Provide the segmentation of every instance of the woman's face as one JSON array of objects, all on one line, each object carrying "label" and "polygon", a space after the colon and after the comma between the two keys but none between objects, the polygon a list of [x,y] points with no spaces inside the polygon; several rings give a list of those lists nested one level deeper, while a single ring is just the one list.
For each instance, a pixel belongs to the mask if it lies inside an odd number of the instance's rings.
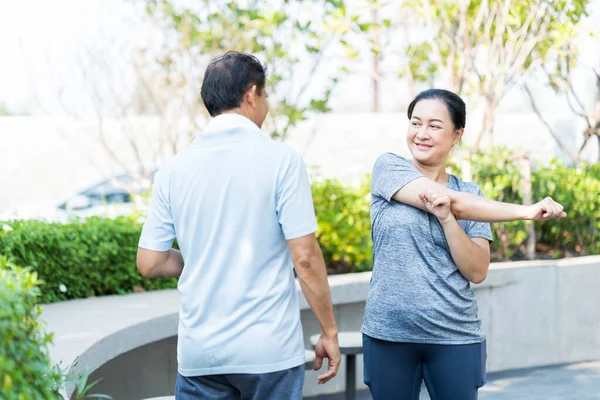
[{"label": "woman's face", "polygon": [[415,105],[408,129],[407,142],[410,152],[415,160],[424,165],[436,165],[445,164],[447,158],[453,146],[460,141],[464,130],[455,128],[445,103],[439,100],[433,99],[426,99],[420,101]]}]

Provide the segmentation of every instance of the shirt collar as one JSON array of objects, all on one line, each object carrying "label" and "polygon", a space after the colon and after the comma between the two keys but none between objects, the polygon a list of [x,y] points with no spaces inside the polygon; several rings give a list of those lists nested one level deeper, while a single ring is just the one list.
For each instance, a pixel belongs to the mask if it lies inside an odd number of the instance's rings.
[{"label": "shirt collar", "polygon": [[237,142],[254,138],[263,134],[258,126],[249,119],[239,114],[231,113],[217,115],[211,120],[197,137],[191,145],[203,147],[222,145]]}]

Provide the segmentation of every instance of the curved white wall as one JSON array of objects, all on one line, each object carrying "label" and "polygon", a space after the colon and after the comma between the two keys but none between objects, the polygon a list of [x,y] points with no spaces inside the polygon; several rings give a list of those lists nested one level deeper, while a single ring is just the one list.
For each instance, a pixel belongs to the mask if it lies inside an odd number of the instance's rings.
[{"label": "curved white wall", "polygon": [[[488,339],[488,372],[494,371],[600,359],[600,255],[554,261],[539,261],[492,264],[486,282],[475,286],[481,316]],[[94,372],[90,379],[105,378],[96,388],[98,392],[112,395],[114,400],[172,395],[176,368],[175,355],[176,351],[177,301],[176,290],[73,301],[45,306],[43,315],[51,331],[56,332],[55,344],[51,351],[52,359],[67,365],[77,356],[82,356],[75,370],[90,369]],[[339,330],[360,330],[371,273],[330,276],[331,291]],[[305,396],[343,390],[344,376],[343,366],[339,375],[327,385],[317,386],[316,372],[306,372]],[[319,332],[319,327],[303,296],[301,296],[301,314],[306,344],[310,336]],[[358,358],[358,386],[362,388],[362,360]]]}]

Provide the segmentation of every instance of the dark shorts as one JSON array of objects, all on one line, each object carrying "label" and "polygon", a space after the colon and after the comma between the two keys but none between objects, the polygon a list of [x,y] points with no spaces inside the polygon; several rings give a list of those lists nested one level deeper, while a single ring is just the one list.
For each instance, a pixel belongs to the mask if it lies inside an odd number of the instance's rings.
[{"label": "dark shorts", "polygon": [[284,399],[301,400],[304,377],[304,365],[290,369],[264,374],[234,374],[212,375],[193,377],[185,377],[179,374],[177,376],[175,396],[176,400],[279,400]]},{"label": "dark shorts", "polygon": [[486,342],[463,345],[445,345],[389,342],[363,335],[364,365],[364,383],[369,387],[374,400],[396,399],[401,400],[418,400],[422,381],[424,381],[430,396],[431,400],[476,400],[478,395],[478,389],[486,383]]}]

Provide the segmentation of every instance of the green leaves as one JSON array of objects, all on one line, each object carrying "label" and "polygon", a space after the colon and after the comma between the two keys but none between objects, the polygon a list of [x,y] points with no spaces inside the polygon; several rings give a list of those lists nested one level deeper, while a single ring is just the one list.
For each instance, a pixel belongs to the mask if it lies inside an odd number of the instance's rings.
[{"label": "green leaves", "polygon": [[[0,222],[0,247],[7,257],[0,260],[0,270],[7,270],[6,263],[10,262],[30,267],[27,274],[4,281],[3,286],[11,289],[25,287],[27,292],[26,301],[8,300],[13,311],[23,316],[40,312],[33,307],[38,302],[46,303],[93,296],[130,293],[136,287],[146,290],[176,288],[176,279],[145,280],[137,271],[135,262],[141,223],[133,218],[120,218],[114,219],[90,218],[84,221],[74,221],[63,225],[36,221]],[[577,167],[568,167],[556,162],[549,166],[534,169],[532,177],[533,200],[537,201],[549,195],[564,205],[569,217],[563,220],[546,221],[535,225],[537,240],[546,256],[559,257],[570,255],[600,254],[600,204],[597,197],[600,192],[600,165],[581,165]],[[347,185],[335,180],[318,180],[312,185],[314,204],[319,226],[318,236],[330,272],[350,272],[370,270],[372,263],[372,245],[370,235],[370,215],[369,180],[367,176],[360,185]],[[478,183],[487,198],[521,204],[523,198],[520,185],[521,174],[517,165],[509,161],[513,156],[512,152],[504,148],[495,148],[487,152],[478,153],[471,158],[473,181]],[[520,258],[524,255],[527,236],[524,222],[492,224],[495,240],[492,249],[496,260]],[[313,99],[309,106],[316,111],[326,112],[327,100]],[[303,109],[290,117],[299,122],[309,110]],[[453,172],[460,176],[460,167],[452,165]],[[41,336],[39,340],[49,343],[51,336]],[[5,322],[4,318],[0,318],[0,328]],[[35,324],[35,319],[29,319],[29,324]]]},{"label": "green leaves", "polygon": [[73,221],[67,224],[49,223],[38,221],[22,221],[5,223],[13,229],[9,232],[0,231],[0,247],[12,263],[30,267],[44,281],[40,302],[45,303],[112,294],[130,293],[135,285],[147,290],[176,287],[176,280],[147,280],[140,275],[136,268],[137,244],[141,230],[141,223],[133,218],[106,219],[94,217],[81,221]]},{"label": "green leaves", "polygon": [[[228,0],[200,0],[196,2],[177,2],[170,0],[147,0],[148,11],[170,40],[159,60],[163,70],[165,86],[171,86],[178,95],[177,88],[186,87],[177,83],[184,81],[180,77],[195,81],[193,87],[201,87],[202,77],[197,75],[189,76],[189,69],[185,65],[194,65],[199,71],[212,57],[229,50],[234,50],[253,53],[268,65],[269,73],[276,75],[276,79],[268,79],[267,88],[272,119],[277,121],[265,125],[272,137],[284,139],[290,129],[310,115],[330,109],[322,101],[329,101],[329,97],[322,94],[329,86],[320,91],[319,87],[311,85],[315,73],[323,73],[319,67],[323,59],[329,56],[329,47],[351,33],[352,27],[356,28],[356,20],[352,21],[343,0],[289,0],[282,3],[262,2],[240,2]],[[356,51],[349,46],[345,46],[349,57],[356,57]],[[175,95],[168,98],[177,99],[185,96]],[[186,108],[178,105],[177,109]],[[195,121],[197,116],[190,116]]]},{"label": "green leaves", "polygon": [[372,263],[372,244],[370,234],[370,197],[369,180],[365,179],[359,186],[345,185],[335,180],[324,180],[313,184],[313,196],[319,228],[317,235],[330,273],[360,272],[370,270]]},{"label": "green leaves", "polygon": [[[600,208],[598,198],[600,191],[600,166],[584,164],[576,167],[568,167],[555,161],[550,165],[534,169],[532,173],[532,196],[534,202],[550,196],[563,205],[568,215],[566,219],[537,222],[535,226],[538,249],[544,256],[556,258],[574,255],[600,254]],[[473,181],[479,184],[486,197],[497,200],[520,204],[523,200],[520,185],[521,173],[516,163],[508,161],[513,157],[513,152],[505,148],[497,147],[477,154],[471,157]],[[524,257],[527,234],[524,221],[492,225],[495,241],[492,246],[495,260],[505,260]],[[452,168],[458,171],[457,165]]]},{"label": "green leaves", "polygon": [[86,370],[74,378],[76,386],[75,400],[94,399],[107,399],[111,400],[113,397],[103,394],[89,394],[90,390],[100,382],[103,378],[100,378],[91,383],[88,384],[89,372]]},{"label": "green leaves", "polygon": [[555,57],[559,48],[569,52],[565,47],[571,47],[577,34],[582,17],[586,15],[587,0],[567,1],[543,1],[533,0],[511,1],[493,1],[468,0],[460,2],[449,0],[406,0],[401,7],[405,14],[425,28],[426,34],[420,36],[418,41],[406,45],[404,51],[410,67],[404,74],[411,72],[413,80],[431,86],[434,81],[439,86],[448,88],[460,95],[473,94],[474,100],[478,98],[494,98],[497,103],[507,91],[524,80],[533,69],[540,65],[555,64],[549,59]]},{"label": "green leaves", "polygon": [[43,333],[38,319],[41,311],[37,305],[40,296],[39,281],[36,273],[27,269],[18,268],[8,261],[6,257],[0,255],[0,392],[4,400],[41,399],[61,399],[57,391],[60,384],[61,378],[56,368],[52,366],[47,353],[47,346],[51,343],[52,335]]}]

